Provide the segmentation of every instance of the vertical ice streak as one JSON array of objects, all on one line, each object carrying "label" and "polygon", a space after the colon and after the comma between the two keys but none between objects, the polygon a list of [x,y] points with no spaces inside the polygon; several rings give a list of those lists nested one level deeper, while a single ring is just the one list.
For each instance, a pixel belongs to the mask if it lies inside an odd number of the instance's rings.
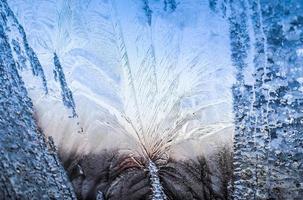
[{"label": "vertical ice streak", "polygon": [[254,117],[251,114],[251,109],[253,97],[253,86],[245,85],[244,72],[248,66],[248,50],[250,47],[250,39],[248,31],[248,24],[246,12],[247,12],[244,2],[230,2],[230,29],[231,51],[232,62],[236,69],[236,78],[237,80],[233,87],[233,94],[235,119],[234,148],[234,178],[235,176],[233,199],[246,199],[254,196],[254,187],[255,189],[254,181],[255,167],[253,162],[254,154],[253,138],[254,126],[249,122],[254,121]]},{"label": "vertical ice streak", "polygon": [[257,1],[248,1],[247,4],[251,22],[255,40],[253,46],[255,50],[254,58],[253,58],[255,70],[254,76],[255,80],[254,87],[255,89],[254,94],[254,98],[253,107],[256,120],[255,124],[254,139],[255,161],[255,193],[253,197],[263,199],[268,198],[268,176],[270,176],[269,167],[270,169],[269,160],[270,143],[269,130],[265,127],[269,124],[268,118],[268,114],[270,111],[268,105],[270,99],[267,83],[270,78],[268,73],[270,70],[267,65],[266,38],[264,34],[263,29],[262,19],[259,2]]},{"label": "vertical ice streak", "polygon": [[37,56],[31,47],[26,43],[26,47],[25,45],[27,56],[28,56],[32,67],[32,71],[33,75],[38,76],[42,79],[43,84],[46,95],[48,93],[48,89],[46,80],[43,69],[37,57]]},{"label": "vertical ice streak", "polygon": [[267,101],[267,107],[268,111],[266,114],[268,119],[265,128],[268,132],[268,138],[269,144],[267,149],[268,163],[269,170],[267,174],[267,189],[269,193],[268,198],[279,199],[300,199],[303,193],[303,166],[298,164],[303,162],[302,114],[301,109],[303,104],[302,81],[303,72],[302,61],[302,56],[297,54],[297,50],[302,48],[303,42],[300,38],[303,33],[303,23],[302,10],[303,2],[299,0],[294,0],[287,2],[266,1],[262,0],[256,1],[251,2],[253,8],[260,13],[260,25],[265,42],[265,49],[267,69],[264,73],[264,82],[263,86],[267,92],[265,93]]},{"label": "vertical ice streak", "polygon": [[158,172],[159,171],[158,168],[154,162],[150,160],[148,163],[148,168],[150,176],[150,180],[152,188],[152,200],[166,200],[167,198],[163,190],[163,188],[161,184]]},{"label": "vertical ice streak", "polygon": [[61,89],[61,93],[62,99],[63,102],[66,107],[72,110],[73,117],[75,117],[77,116],[76,112],[75,108],[76,109],[75,103],[74,101],[72,92],[68,86],[66,81],[62,66],[56,53],[54,53],[54,65],[55,67],[53,73],[54,71],[54,77],[56,81],[59,81]]}]

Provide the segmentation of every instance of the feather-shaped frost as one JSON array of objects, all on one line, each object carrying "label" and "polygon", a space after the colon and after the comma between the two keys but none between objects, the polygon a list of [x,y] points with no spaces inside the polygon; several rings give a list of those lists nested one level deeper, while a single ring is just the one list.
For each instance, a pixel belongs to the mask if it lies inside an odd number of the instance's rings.
[{"label": "feather-shaped frost", "polygon": [[[232,125],[230,86],[233,80],[229,59],[218,62],[217,55],[228,58],[228,35],[224,36],[228,31],[228,24],[210,11],[207,3],[183,1],[109,1],[102,0],[80,1],[55,1],[47,0],[39,2],[26,0],[22,3],[11,0],[12,5],[30,37],[30,41],[43,66],[48,66],[48,76],[52,77],[54,51],[60,60],[60,66],[64,67],[65,79],[77,105],[77,119],[68,119],[65,114],[57,111],[62,109],[56,102],[61,96],[61,87],[50,79],[50,97],[47,101],[37,95],[33,97],[40,123],[46,134],[55,134],[55,141],[68,150],[76,148],[82,151],[98,151],[103,148],[118,147],[126,151],[135,159],[140,155],[146,162],[136,161],[142,167],[149,168],[149,159],[158,167],[168,158],[174,147],[185,142],[189,142],[194,138],[199,140],[207,135],[225,130]],[[54,105],[54,110],[46,109],[45,104]],[[220,20],[220,26],[215,25],[215,21]],[[48,124],[59,124],[52,127]],[[194,22],[201,25],[193,26]],[[142,8],[142,2],[147,6]],[[223,87],[221,81],[226,83]]]}]

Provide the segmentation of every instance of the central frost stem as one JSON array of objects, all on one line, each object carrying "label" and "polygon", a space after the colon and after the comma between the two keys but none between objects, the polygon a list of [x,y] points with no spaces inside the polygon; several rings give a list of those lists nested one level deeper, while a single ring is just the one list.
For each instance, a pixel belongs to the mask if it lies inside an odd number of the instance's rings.
[{"label": "central frost stem", "polygon": [[158,169],[156,165],[153,161],[149,160],[148,166],[150,177],[150,179],[152,187],[152,200],[166,200],[167,198],[163,190],[163,188],[160,182],[160,179],[158,173]]}]

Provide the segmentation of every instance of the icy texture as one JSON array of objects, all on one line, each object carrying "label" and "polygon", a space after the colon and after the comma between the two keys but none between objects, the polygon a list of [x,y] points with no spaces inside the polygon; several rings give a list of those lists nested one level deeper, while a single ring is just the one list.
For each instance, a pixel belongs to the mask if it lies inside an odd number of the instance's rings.
[{"label": "icy texture", "polygon": [[163,190],[163,188],[160,182],[160,180],[158,172],[159,171],[157,167],[153,161],[149,161],[148,166],[148,168],[150,176],[150,180],[152,188],[153,193],[152,198],[152,200],[166,200],[167,198]]},{"label": "icy texture", "polygon": [[[8,24],[7,29],[9,30],[8,37],[11,42],[13,46],[13,53],[16,64],[18,69],[24,71],[27,69],[27,66],[30,66],[33,75],[38,77],[41,79],[44,89],[45,94],[48,94],[48,87],[46,77],[44,71],[40,62],[35,52],[29,45],[23,28],[18,22],[12,11],[8,11],[8,15],[11,16],[6,23]],[[75,103],[73,102],[71,90],[67,91],[68,85],[67,87],[66,80],[63,88],[60,80],[60,85],[62,89],[63,98],[63,102],[67,107],[72,109],[73,116],[76,116],[75,109]],[[65,76],[62,70],[62,71],[59,75],[61,79]]]},{"label": "icy texture", "polygon": [[[50,140],[48,146],[46,140],[37,126],[34,117],[33,106],[23,82],[17,70],[24,67],[25,57],[21,52],[26,52],[27,58],[31,63],[34,74],[44,78],[41,66],[34,53],[27,43],[25,35],[6,2],[2,0],[0,4],[0,86],[0,165],[0,199],[75,199],[72,188],[69,182],[65,172],[58,159],[53,142]],[[20,32],[15,32],[16,27]],[[20,33],[22,37],[20,41]]]},{"label": "icy texture", "polygon": [[73,97],[73,95],[66,82],[66,81],[62,66],[61,65],[58,57],[56,53],[54,53],[54,67],[55,65],[54,73],[54,77],[56,81],[59,81],[61,89],[61,93],[62,99],[63,102],[66,107],[72,109],[73,118],[75,115],[76,117],[75,103]]},{"label": "icy texture", "polygon": [[[303,45],[301,38],[302,34],[302,5],[302,1],[291,1],[286,4],[273,1],[256,1],[251,0],[243,2],[234,2],[230,4],[231,14],[230,22],[231,26],[231,41],[233,62],[237,69],[237,82],[234,86],[234,106],[236,127],[234,148],[235,152],[234,163],[235,170],[234,199],[299,199],[303,192],[303,151],[302,147],[303,141],[301,132],[302,128],[302,95],[300,79],[302,75],[302,58],[297,52]],[[250,65],[254,65],[253,84],[247,81],[245,74]]]},{"label": "icy texture", "polygon": [[150,26],[152,21],[152,11],[149,6],[149,0],[142,0],[143,2],[143,9],[145,13],[147,20],[148,25]]},{"label": "icy texture", "polygon": [[[283,1],[248,0],[242,1],[212,0],[207,1],[193,0],[163,0],[113,1],[99,0],[83,1],[49,0],[41,1],[23,0],[9,0],[29,36],[29,42],[45,68],[47,77],[51,77],[55,63],[55,70],[61,84],[55,84],[53,80],[48,80],[50,97],[45,100],[35,88],[31,92],[41,126],[47,135],[55,135],[55,141],[71,148],[77,147],[83,151],[97,151],[103,148],[118,147],[153,161],[156,167],[161,160],[166,159],[172,148],[178,145],[187,144],[177,154],[189,151],[188,155],[194,154],[201,145],[200,141],[209,136],[216,137],[222,133],[228,134],[233,125],[232,120],[232,101],[231,87],[232,83],[235,132],[234,141],[235,157],[234,164],[235,170],[234,199],[296,198],[302,195],[302,125],[302,46],[302,4],[299,0]],[[18,40],[11,42],[18,69],[24,69],[25,58],[32,52],[28,47],[26,52]],[[56,102],[63,97],[65,104],[73,110],[76,101],[78,119],[66,119],[67,115]],[[25,84],[34,85],[30,78],[25,78]],[[38,67],[36,56],[29,56]],[[41,74],[41,70],[32,70],[36,74]],[[60,74],[63,65],[65,74]],[[234,82],[233,71],[237,80]]]},{"label": "icy texture", "polygon": [[33,75],[41,78],[44,87],[45,93],[48,93],[48,91],[46,79],[41,65],[35,53],[31,47],[29,45],[23,28],[18,22],[13,13],[7,6],[3,4],[1,8],[2,12],[6,12],[7,13],[3,20],[4,20],[6,25],[4,28],[5,28],[7,32],[7,36],[12,44],[13,46],[13,53],[16,64],[19,69],[23,69],[26,68],[26,62],[27,60],[30,64]]},{"label": "icy texture", "polygon": [[104,196],[102,192],[100,191],[98,191],[96,198],[96,200],[104,200]]},{"label": "icy texture", "polygon": [[174,0],[164,0],[164,10],[170,12],[172,12],[176,10],[177,6],[177,2]]}]

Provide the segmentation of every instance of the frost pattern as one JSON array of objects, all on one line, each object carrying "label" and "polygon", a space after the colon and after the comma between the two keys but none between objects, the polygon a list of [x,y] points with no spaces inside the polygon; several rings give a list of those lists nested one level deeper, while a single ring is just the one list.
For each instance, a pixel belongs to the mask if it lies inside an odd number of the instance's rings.
[{"label": "frost pattern", "polygon": [[[298,39],[302,32],[301,18],[302,1],[292,1],[286,5],[278,2],[258,1],[249,0],[244,2],[230,2],[231,15],[230,22],[231,28],[230,30],[233,62],[237,69],[237,82],[234,86],[234,106],[236,127],[234,149],[235,153],[234,162],[235,169],[234,173],[235,177],[233,199],[297,199],[303,194],[303,167],[298,164],[303,161],[302,137],[300,133],[302,127],[300,109],[302,105],[302,91],[300,91],[301,84],[298,80],[302,75],[301,57],[297,55],[296,49],[300,48],[302,41]],[[250,64],[254,67],[253,84],[247,81],[245,74]],[[253,59],[249,60],[251,55]]]},{"label": "frost pattern", "polygon": [[[38,199],[75,199],[74,193],[63,168],[60,163],[54,146],[50,138],[48,146],[46,140],[37,126],[34,117],[33,106],[23,82],[18,71],[18,67],[22,66],[24,60],[19,47],[15,41],[19,39],[17,35],[11,33],[16,24],[20,31],[22,28],[16,20],[6,1],[0,1],[0,11],[1,15],[0,20],[0,82],[0,131],[1,135],[0,140],[0,193],[2,198],[7,199],[28,199],[34,197]],[[19,56],[20,60],[15,60],[14,51]],[[21,42],[27,42],[24,34],[23,41],[19,41],[21,45],[25,45]],[[27,55],[34,55],[33,51]],[[13,25],[8,22],[14,21]]]},{"label": "frost pattern", "polygon": [[3,23],[7,24],[6,25],[5,28],[7,32],[7,35],[10,41],[13,45],[13,55],[19,69],[23,69],[26,68],[26,60],[28,61],[30,66],[31,66],[32,74],[41,78],[43,84],[44,90],[47,95],[48,91],[48,90],[46,78],[42,67],[35,53],[31,47],[29,45],[23,28],[18,22],[15,16],[12,11],[8,8],[7,4],[2,4],[1,8],[3,13],[4,11],[7,13],[6,16],[3,16]]},{"label": "frost pattern", "polygon": [[162,185],[161,185],[159,176],[158,171],[159,171],[156,165],[151,161],[149,161],[148,167],[150,175],[150,179],[153,193],[152,198],[152,200],[166,200],[167,198],[163,190]]},{"label": "frost pattern", "polygon": [[54,77],[56,81],[59,81],[61,89],[62,100],[64,104],[66,107],[71,109],[72,111],[73,117],[77,116],[75,108],[75,105],[72,93],[66,82],[64,72],[58,57],[56,53],[54,53],[54,64],[55,68],[53,72],[54,72]]},{"label": "frost pattern", "polygon": [[164,0],[164,10],[167,11],[172,12],[176,10],[177,6],[177,2],[174,0]]},{"label": "frost pattern", "polygon": [[[208,5],[200,1],[168,1],[107,1],[103,0],[81,1],[55,1],[47,0],[39,3],[30,0],[18,1],[9,1],[19,15],[34,47],[43,66],[54,66],[53,52],[56,52],[60,64],[64,69],[66,80],[73,80],[69,86],[77,103],[77,115],[83,130],[84,140],[79,148],[94,140],[97,144],[81,149],[86,151],[111,145],[120,145],[117,141],[110,143],[108,138],[129,141],[127,149],[132,157],[143,157],[144,161],[136,162],[143,168],[148,169],[150,159],[160,169],[162,162],[168,159],[168,155],[173,146],[189,141],[193,138],[199,140],[212,134],[217,134],[232,129],[231,106],[231,93],[228,88],[233,80],[232,71],[227,51],[228,47],[228,36],[220,32],[228,30],[228,24],[220,17],[215,16],[209,10]],[[41,122],[65,117],[61,113],[46,109],[40,97],[34,98],[35,103],[40,104]],[[53,130],[62,138],[71,129],[65,128]],[[57,91],[64,91],[53,88],[50,92],[50,97],[56,100]],[[145,10],[152,16],[149,24]],[[149,8],[143,9],[142,2],[146,2]],[[214,26],[216,20],[220,20],[220,26]],[[198,28],[194,32],[190,29],[194,26]],[[219,53],[224,59],[216,59]],[[60,121],[60,125],[64,126],[65,122]],[[127,4],[130,10],[124,10]],[[161,187],[159,180],[157,188]],[[227,84],[222,86],[222,81]],[[83,104],[79,106],[81,100]]]}]

